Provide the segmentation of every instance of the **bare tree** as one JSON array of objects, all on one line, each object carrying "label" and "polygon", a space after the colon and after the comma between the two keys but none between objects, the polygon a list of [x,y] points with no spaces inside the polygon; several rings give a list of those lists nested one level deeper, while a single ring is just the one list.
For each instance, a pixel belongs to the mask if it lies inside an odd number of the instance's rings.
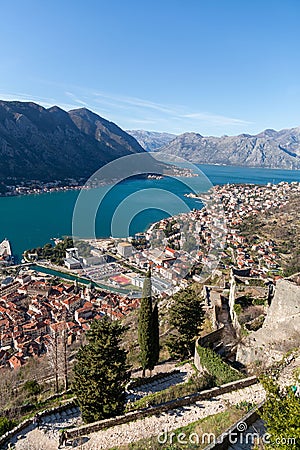
[{"label": "bare tree", "polygon": [[8,405],[10,405],[12,401],[12,393],[16,392],[17,383],[18,385],[17,375],[17,371],[12,371],[9,369],[3,368],[2,370],[1,368],[0,387],[0,408],[2,409],[6,409]]},{"label": "bare tree", "polygon": [[68,343],[68,335],[66,330],[65,328],[62,332],[62,342],[63,362],[63,368],[64,380],[64,384],[65,390],[68,390],[69,385],[68,376],[68,347],[67,349]]},{"label": "bare tree", "polygon": [[68,342],[68,334],[66,329],[62,329],[61,331],[55,331],[53,332],[48,350],[48,358],[50,365],[52,369],[55,380],[55,390],[57,394],[59,391],[59,378],[63,378],[64,382],[64,387],[66,391],[69,386],[69,370],[68,357],[69,353]]},{"label": "bare tree", "polygon": [[49,344],[48,351],[48,359],[51,367],[54,373],[55,383],[55,392],[58,393],[59,391],[59,338],[59,334],[57,331],[53,331]]}]

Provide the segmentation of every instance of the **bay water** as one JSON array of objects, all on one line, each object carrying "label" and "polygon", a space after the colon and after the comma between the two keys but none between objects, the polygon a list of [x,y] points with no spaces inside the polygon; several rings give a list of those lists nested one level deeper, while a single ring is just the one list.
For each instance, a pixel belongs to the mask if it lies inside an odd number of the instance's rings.
[{"label": "bay water", "polygon": [[[73,211],[79,192],[70,190],[43,194],[0,198],[0,241],[6,237],[10,240],[13,253],[19,262],[24,251],[38,246],[42,246],[53,238],[72,234],[72,221]],[[130,195],[135,205],[136,213],[130,224],[129,230],[131,234],[145,230],[150,224],[170,215],[168,211],[179,214],[183,202],[190,208],[197,208],[202,207],[198,200],[191,199],[183,196],[191,191],[190,186],[194,186],[195,191],[206,191],[209,183],[198,178],[188,180],[189,185],[185,184],[187,180],[167,177],[159,180],[147,179],[136,179],[123,182],[113,187],[102,203],[95,225],[97,238],[111,236],[111,223],[114,212],[120,203]],[[200,168],[213,185],[232,183],[250,183],[259,184],[300,181],[300,171],[263,169],[227,166],[199,165]],[[143,197],[133,194],[149,189],[158,193],[150,207],[144,209]],[[174,205],[170,205],[173,201],[162,193],[169,192],[174,195]],[[90,191],[90,196],[97,195],[97,190],[105,189],[101,187]],[[119,218],[120,232],[122,232],[122,218]],[[175,201],[180,198],[180,202]]]}]

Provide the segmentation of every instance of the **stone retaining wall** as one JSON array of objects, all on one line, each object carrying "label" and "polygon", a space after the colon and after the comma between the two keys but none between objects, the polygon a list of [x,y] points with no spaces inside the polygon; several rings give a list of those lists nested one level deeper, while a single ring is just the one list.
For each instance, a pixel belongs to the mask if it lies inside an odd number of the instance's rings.
[{"label": "stone retaining wall", "polygon": [[144,418],[151,415],[158,414],[177,408],[190,405],[202,400],[206,400],[220,395],[226,393],[253,385],[257,382],[257,377],[250,377],[244,379],[222,385],[222,386],[199,392],[176,400],[170,401],[160,405],[137,411],[134,411],[118,417],[107,419],[78,427],[67,431],[67,438],[70,439],[86,435],[107,428]]},{"label": "stone retaining wall", "polygon": [[242,423],[247,425],[247,429],[255,422],[261,417],[259,413],[262,409],[264,402],[262,402],[253,410],[249,411],[246,415],[233,425],[229,428],[216,439],[216,442],[210,444],[210,445],[206,446],[204,450],[227,450],[231,444],[233,444],[230,440],[230,435],[235,439],[244,432],[240,430],[239,425]]},{"label": "stone retaining wall", "polygon": [[59,406],[44,410],[44,411],[38,413],[41,418],[52,414],[59,413],[66,410],[70,408],[78,407],[78,405],[75,399],[71,399],[71,400]]},{"label": "stone retaining wall", "polygon": [[3,449],[4,444],[16,434],[17,434],[21,431],[29,426],[33,423],[33,419],[28,419],[26,420],[25,420],[18,425],[16,427],[2,435],[0,439],[0,448]]},{"label": "stone retaining wall", "polygon": [[[0,437],[0,449],[2,449],[5,443],[12,438],[21,431],[33,424],[33,418],[30,418],[25,420],[19,424],[17,426]],[[55,413],[59,413],[73,407],[77,407],[77,405],[74,399],[73,399],[68,402],[64,403],[64,404],[57,407],[50,408],[38,413],[39,417],[43,418],[44,417]]]},{"label": "stone retaining wall", "polygon": [[198,340],[200,346],[205,347],[209,346],[210,344],[214,344],[215,342],[219,342],[222,337],[223,331],[225,327],[224,325],[218,329],[211,332],[205,335]]}]

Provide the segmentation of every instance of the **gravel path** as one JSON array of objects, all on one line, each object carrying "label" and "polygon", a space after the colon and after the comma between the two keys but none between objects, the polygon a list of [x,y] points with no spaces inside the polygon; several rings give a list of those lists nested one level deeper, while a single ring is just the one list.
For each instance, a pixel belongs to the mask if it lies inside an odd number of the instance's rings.
[{"label": "gravel path", "polygon": [[[155,366],[152,372],[152,375],[155,375],[159,373],[167,373],[173,371],[171,370],[179,369],[184,366],[180,366],[178,365],[178,361],[165,361],[160,363]],[[137,370],[139,371],[135,371],[131,374],[132,378],[138,378],[142,377],[142,370]],[[149,373],[147,370],[146,377],[147,375],[148,377]],[[192,366],[188,363],[184,365],[187,366],[187,365]]]},{"label": "gravel path", "polygon": [[264,397],[264,390],[259,384],[233,392],[225,394],[187,407],[183,407],[171,410],[158,416],[152,416],[126,424],[121,425],[96,433],[89,435],[89,441],[83,447],[84,450],[91,450],[106,449],[122,445],[153,436],[158,435],[163,431],[169,432],[197,420],[217,413],[226,410],[229,404],[236,404],[242,401],[251,401],[257,403],[261,402]]},{"label": "gravel path", "polygon": [[[119,446],[133,442],[141,439],[159,435],[163,431],[169,432],[197,420],[217,413],[226,410],[230,404],[237,404],[243,401],[258,403],[264,400],[265,393],[261,385],[257,384],[252,386],[219,396],[211,399],[196,403],[188,407],[177,408],[161,414],[148,417],[129,423],[117,426],[91,434],[83,439],[83,442],[74,442],[74,447],[83,450],[91,450],[108,449],[112,447],[118,448]],[[45,429],[39,430],[32,426],[25,430],[17,436],[13,443],[15,444],[15,450],[58,450],[59,429],[72,425],[75,426],[80,422],[79,410],[75,408],[67,412],[69,414],[48,416]],[[283,370],[280,379],[282,386],[291,382],[293,372],[295,368],[300,366],[300,357],[297,357],[288,367]],[[155,387],[151,385],[138,388],[142,392],[148,392]],[[232,447],[239,449],[245,449],[250,447],[243,444],[239,447]],[[70,443],[66,448],[73,448]],[[261,425],[260,421],[256,425]]]},{"label": "gravel path", "polygon": [[[83,450],[90,450],[107,449],[112,447],[116,447],[142,439],[157,435],[163,431],[169,432],[179,427],[184,426],[201,418],[209,416],[217,413],[226,410],[229,404],[236,404],[242,401],[249,401],[257,403],[261,402],[264,397],[264,389],[259,385],[255,385],[234,392],[225,394],[187,407],[176,408],[160,415],[147,417],[143,419],[110,428],[90,435],[86,438],[86,442],[78,447]],[[28,432],[24,438],[17,441],[15,450],[50,450],[57,449],[58,445],[58,432],[44,434],[43,431],[34,429]]]},{"label": "gravel path", "polygon": [[139,399],[149,394],[161,391],[166,389],[172,386],[180,384],[185,382],[196,372],[191,365],[188,363],[181,366],[174,366],[171,370],[177,370],[180,372],[167,374],[163,378],[143,385],[135,388],[130,389],[127,394],[128,401],[134,401]]},{"label": "gravel path", "polygon": [[52,414],[43,418],[40,429],[33,425],[32,425],[18,433],[11,442],[11,444],[15,445],[15,449],[30,450],[50,450],[58,448],[58,442],[61,428],[74,427],[78,426],[82,423],[79,408],[74,407],[59,414]]}]

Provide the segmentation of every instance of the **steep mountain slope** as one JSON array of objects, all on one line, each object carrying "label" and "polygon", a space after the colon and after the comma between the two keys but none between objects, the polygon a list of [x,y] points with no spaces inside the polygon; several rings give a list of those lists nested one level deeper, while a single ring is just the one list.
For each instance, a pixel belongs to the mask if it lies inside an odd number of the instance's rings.
[{"label": "steep mountain slope", "polygon": [[110,149],[114,157],[123,156],[126,151],[129,153],[137,153],[143,151],[139,143],[128,133],[124,131],[114,123],[102,118],[96,114],[85,108],[78,109],[69,111],[69,115],[79,130],[87,135],[95,138],[99,142],[105,142],[106,146]]},{"label": "steep mountain slope", "polygon": [[298,128],[288,129],[279,131],[271,130],[266,130],[255,136],[244,134],[238,136],[206,137],[196,133],[186,133],[177,137],[167,145],[160,149],[160,152],[176,155],[195,163],[220,164],[229,165],[291,169],[300,169],[300,127]]},{"label": "steep mountain slope", "polygon": [[144,151],[137,141],[113,123],[106,120],[86,109],[80,109],[67,112],[56,106],[47,109],[37,104],[29,102],[12,102],[0,101],[0,179],[4,180],[9,178],[22,179],[50,180],[70,178],[86,178],[101,166],[117,157]]},{"label": "steep mountain slope", "polygon": [[128,133],[133,136],[146,151],[156,151],[162,147],[166,145],[176,137],[176,135],[168,133],[164,133],[151,131],[139,130],[127,130],[127,134]]}]

